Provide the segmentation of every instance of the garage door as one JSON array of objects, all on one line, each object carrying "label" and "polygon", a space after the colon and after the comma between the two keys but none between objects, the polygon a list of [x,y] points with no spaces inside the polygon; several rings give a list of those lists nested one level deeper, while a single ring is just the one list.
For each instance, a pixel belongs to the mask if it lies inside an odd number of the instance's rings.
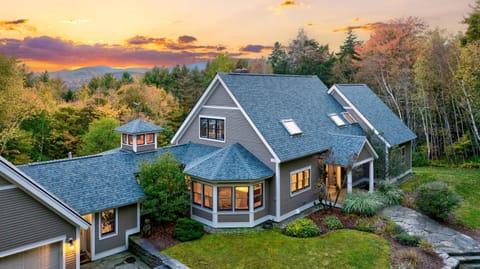
[{"label": "garage door", "polygon": [[55,243],[40,247],[16,254],[9,256],[0,259],[0,269],[58,269],[62,267],[62,258],[61,243]]}]

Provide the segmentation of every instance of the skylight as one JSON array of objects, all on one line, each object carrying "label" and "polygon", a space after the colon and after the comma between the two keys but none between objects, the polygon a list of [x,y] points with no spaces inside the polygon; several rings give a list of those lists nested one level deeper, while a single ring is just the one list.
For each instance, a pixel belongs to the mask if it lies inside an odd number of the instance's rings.
[{"label": "skylight", "polygon": [[351,124],[357,123],[357,120],[348,112],[342,112],[343,117]]},{"label": "skylight", "polygon": [[298,126],[293,119],[286,119],[281,121],[284,127],[285,127],[291,136],[301,134],[303,133],[301,129]]},{"label": "skylight", "polygon": [[344,121],[335,113],[331,114],[329,114],[329,116],[334,122],[337,126],[341,127],[346,125]]}]

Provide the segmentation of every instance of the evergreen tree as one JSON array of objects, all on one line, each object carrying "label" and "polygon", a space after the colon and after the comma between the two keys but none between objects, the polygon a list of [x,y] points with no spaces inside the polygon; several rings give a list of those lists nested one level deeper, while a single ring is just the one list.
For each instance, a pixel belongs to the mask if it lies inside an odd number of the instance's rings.
[{"label": "evergreen tree", "polygon": [[463,23],[468,25],[466,32],[464,37],[462,37],[461,42],[463,46],[471,42],[478,40],[480,40],[480,0],[476,0],[475,4],[476,5],[472,6],[471,5],[472,11],[467,18],[464,18]]}]

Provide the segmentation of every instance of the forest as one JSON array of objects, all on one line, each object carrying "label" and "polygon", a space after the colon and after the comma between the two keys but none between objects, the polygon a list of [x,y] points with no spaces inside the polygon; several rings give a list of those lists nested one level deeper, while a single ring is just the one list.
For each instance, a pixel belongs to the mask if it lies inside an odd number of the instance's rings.
[{"label": "forest", "polygon": [[0,55],[0,154],[16,164],[20,164],[92,154],[118,147],[120,138],[112,129],[137,117],[142,117],[163,127],[159,146],[166,145],[217,72],[239,72],[308,75],[316,75],[329,87],[336,83],[365,83],[418,135],[414,147],[414,165],[443,165],[469,167],[480,167],[480,134],[478,128],[480,120],[480,0],[478,0],[463,21],[467,28],[465,32],[452,34],[440,29],[433,29],[419,18],[411,17],[395,19],[375,25],[368,40],[360,41],[352,30],[347,31],[344,42],[336,53],[330,50],[329,46],[309,37],[302,28],[286,45],[276,41],[268,58],[250,59],[235,59],[227,53],[220,53],[208,63],[204,70],[192,69],[178,65],[173,68],[155,67],[142,76],[133,76],[126,72],[119,80],[111,74],[93,78],[78,90],[68,90],[61,79],[49,77],[49,72],[35,73],[13,56]]}]

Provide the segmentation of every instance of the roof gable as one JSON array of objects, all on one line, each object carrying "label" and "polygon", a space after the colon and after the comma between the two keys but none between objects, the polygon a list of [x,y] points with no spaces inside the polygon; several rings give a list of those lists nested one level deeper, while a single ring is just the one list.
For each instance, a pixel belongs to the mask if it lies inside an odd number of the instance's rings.
[{"label": "roof gable", "polygon": [[336,90],[339,94],[340,98],[351,104],[352,108],[357,110],[368,122],[367,125],[371,125],[375,131],[376,130],[380,136],[384,138],[389,145],[397,145],[414,139],[417,137],[384,102],[365,84],[336,84],[328,91],[332,92]]},{"label": "roof gable", "polygon": [[84,229],[88,228],[90,224],[85,220],[83,219],[81,215],[53,194],[45,189],[44,187],[28,176],[23,173],[12,164],[2,157],[0,155],[0,174],[7,178],[14,184],[18,186],[34,198],[61,216],[69,222]]}]

